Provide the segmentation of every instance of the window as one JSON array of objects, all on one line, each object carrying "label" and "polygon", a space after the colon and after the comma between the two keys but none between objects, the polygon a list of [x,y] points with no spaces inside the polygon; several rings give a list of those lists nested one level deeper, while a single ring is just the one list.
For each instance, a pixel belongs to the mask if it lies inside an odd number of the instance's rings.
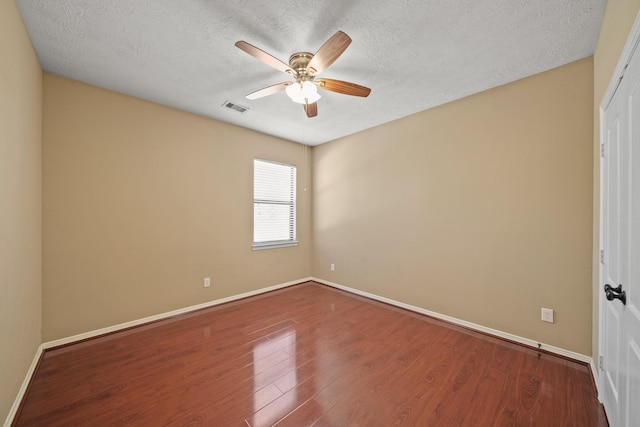
[{"label": "window", "polygon": [[254,159],[254,226],[253,249],[255,250],[297,245],[295,230],[296,207],[295,203],[296,191],[296,166],[258,159]]}]

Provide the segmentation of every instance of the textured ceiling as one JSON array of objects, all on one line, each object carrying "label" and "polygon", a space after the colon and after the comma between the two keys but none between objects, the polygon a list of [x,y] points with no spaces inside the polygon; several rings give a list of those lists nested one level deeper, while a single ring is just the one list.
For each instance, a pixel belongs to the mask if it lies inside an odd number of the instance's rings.
[{"label": "textured ceiling", "polygon": [[[319,1],[181,0],[16,0],[44,71],[59,75],[313,146],[589,56],[594,50],[606,0],[337,0]],[[339,29],[354,40],[340,58],[319,76],[353,82],[373,89],[369,98],[353,97],[321,90],[322,97],[318,102],[318,117],[307,119],[301,105],[291,102],[283,91],[255,101],[245,100],[245,94],[289,79],[286,75],[262,63],[234,46],[235,41],[245,40],[287,63],[291,53],[302,51],[314,52]],[[243,114],[222,106],[226,100],[250,108]]]}]

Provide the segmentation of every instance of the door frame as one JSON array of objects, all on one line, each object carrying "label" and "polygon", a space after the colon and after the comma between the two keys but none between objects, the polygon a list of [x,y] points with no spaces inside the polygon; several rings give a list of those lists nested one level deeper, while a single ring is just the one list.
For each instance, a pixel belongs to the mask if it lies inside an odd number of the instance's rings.
[{"label": "door frame", "polygon": [[[606,299],[603,292],[604,280],[604,272],[602,260],[600,256],[603,250],[604,232],[604,226],[603,222],[604,218],[604,183],[603,168],[605,160],[602,155],[602,147],[606,139],[605,130],[605,112],[612,100],[615,93],[619,86],[627,65],[630,61],[634,53],[640,56],[640,12],[638,12],[631,30],[605,93],[599,105],[599,122],[600,126],[599,145],[599,225],[597,266],[598,272],[598,287],[597,291],[598,299],[598,358],[591,367],[597,369],[593,374],[598,394],[604,381],[604,372],[601,368],[600,357],[603,353],[604,349],[604,330],[603,317]],[[601,396],[597,395],[600,401],[602,402]]]}]

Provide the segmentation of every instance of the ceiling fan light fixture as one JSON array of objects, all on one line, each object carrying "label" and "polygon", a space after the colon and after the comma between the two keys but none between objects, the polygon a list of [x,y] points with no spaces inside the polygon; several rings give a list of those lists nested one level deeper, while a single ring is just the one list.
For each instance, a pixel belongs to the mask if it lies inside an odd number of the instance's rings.
[{"label": "ceiling fan light fixture", "polygon": [[301,94],[303,97],[308,98],[313,96],[317,94],[317,86],[309,81],[305,81],[302,83]]},{"label": "ceiling fan light fixture", "polygon": [[295,102],[301,104],[311,104],[317,102],[321,97],[320,95],[316,93],[316,94],[306,97],[302,96],[298,98],[292,99],[294,103]]},{"label": "ceiling fan light fixture", "polygon": [[292,101],[302,104],[310,104],[318,101],[321,97],[318,93],[316,85],[309,81],[302,82],[296,82],[290,85],[286,89],[286,94],[290,97]]},{"label": "ceiling fan light fixture", "polygon": [[300,83],[299,82],[295,82],[286,87],[286,93],[292,100],[300,97],[301,96],[302,88]]}]

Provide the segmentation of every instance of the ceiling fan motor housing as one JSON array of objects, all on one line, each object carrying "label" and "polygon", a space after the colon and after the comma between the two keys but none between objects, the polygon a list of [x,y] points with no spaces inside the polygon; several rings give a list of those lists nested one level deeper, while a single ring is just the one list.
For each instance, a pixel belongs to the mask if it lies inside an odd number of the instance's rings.
[{"label": "ceiling fan motor housing", "polygon": [[301,80],[309,80],[313,78],[316,73],[316,69],[310,68],[307,72],[307,66],[311,60],[314,56],[313,54],[306,52],[297,52],[290,56],[289,61],[289,65],[293,71],[295,76]]}]

